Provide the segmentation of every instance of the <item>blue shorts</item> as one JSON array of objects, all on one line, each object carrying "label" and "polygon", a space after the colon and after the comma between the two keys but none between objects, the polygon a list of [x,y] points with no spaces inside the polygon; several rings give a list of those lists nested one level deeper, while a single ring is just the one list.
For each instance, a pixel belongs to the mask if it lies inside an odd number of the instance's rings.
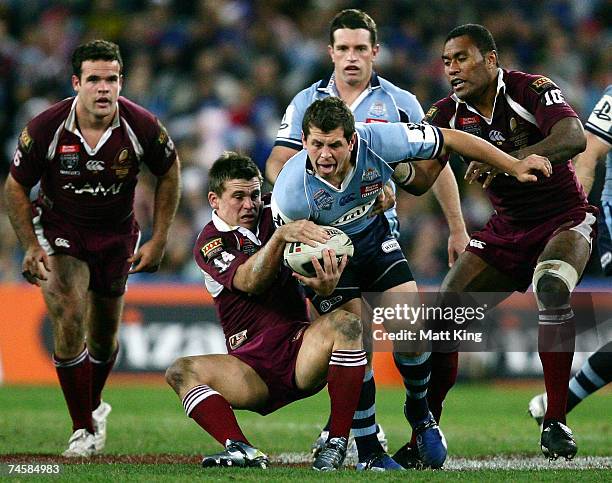
[{"label": "blue shorts", "polygon": [[315,307],[320,314],[327,313],[353,299],[360,298],[362,292],[382,292],[399,285],[414,280],[413,276],[398,241],[391,233],[387,220],[383,215],[378,215],[376,219],[364,232],[351,236],[355,249],[354,255],[349,261],[334,292],[327,296],[318,296],[311,290],[307,288],[307,294]]},{"label": "blue shorts", "polygon": [[606,276],[612,276],[612,241],[611,237],[612,229],[612,201],[606,201],[602,200],[602,209],[598,218],[598,226],[599,230],[598,237],[598,244],[601,266],[603,271]]}]

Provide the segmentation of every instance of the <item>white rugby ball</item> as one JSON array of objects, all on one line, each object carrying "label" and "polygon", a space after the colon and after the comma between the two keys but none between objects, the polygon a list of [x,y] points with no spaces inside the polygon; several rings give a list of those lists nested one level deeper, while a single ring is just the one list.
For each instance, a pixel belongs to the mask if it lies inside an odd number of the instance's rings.
[{"label": "white rugby ball", "polygon": [[307,277],[315,276],[315,271],[311,259],[314,255],[324,267],[321,253],[323,249],[334,249],[339,264],[343,255],[353,256],[354,248],[352,241],[342,230],[328,226],[321,226],[326,230],[331,238],[325,243],[317,243],[316,248],[302,242],[291,242],[286,244],[284,251],[284,264],[294,271]]}]

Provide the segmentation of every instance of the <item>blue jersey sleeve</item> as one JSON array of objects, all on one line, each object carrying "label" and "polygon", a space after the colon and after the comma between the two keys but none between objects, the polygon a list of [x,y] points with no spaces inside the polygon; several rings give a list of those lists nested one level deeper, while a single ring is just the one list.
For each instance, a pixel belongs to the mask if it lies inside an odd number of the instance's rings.
[{"label": "blue jersey sleeve", "polygon": [[272,194],[271,206],[274,223],[277,227],[290,222],[303,219],[309,219],[311,215],[308,200],[304,183],[305,167],[305,158],[306,154],[302,151],[290,159],[280,173],[274,186]]},{"label": "blue jersey sleeve", "polygon": [[302,150],[302,121],[306,110],[313,100],[313,88],[316,86],[312,86],[298,93],[293,99],[287,108],[281,122],[274,145],[277,146],[284,146],[298,150]]},{"label": "blue jersey sleeve", "polygon": [[440,155],[443,145],[443,136],[438,128],[427,124],[399,123],[375,123],[369,124],[357,123],[356,126],[360,136],[367,142],[369,149],[387,163],[393,165],[404,160],[433,159]]}]

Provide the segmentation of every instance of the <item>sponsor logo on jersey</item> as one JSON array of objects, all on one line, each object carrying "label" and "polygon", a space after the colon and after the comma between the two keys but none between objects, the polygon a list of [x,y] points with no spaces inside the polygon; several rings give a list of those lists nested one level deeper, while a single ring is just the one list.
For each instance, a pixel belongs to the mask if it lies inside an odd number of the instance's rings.
[{"label": "sponsor logo on jersey", "polygon": [[223,242],[222,238],[215,238],[205,243],[201,250],[202,255],[209,261],[217,255],[223,250]]},{"label": "sponsor logo on jersey", "polygon": [[235,350],[236,349],[244,343],[247,339],[247,330],[249,329],[246,329],[242,331],[232,335],[229,337],[228,342],[229,345],[231,350]]},{"label": "sponsor logo on jersey", "polygon": [[484,249],[486,242],[474,239],[471,239],[469,243],[469,246],[480,249]]},{"label": "sponsor logo on jersey", "polygon": [[387,240],[381,244],[381,249],[382,247],[383,252],[388,253],[400,249],[400,245],[398,241],[395,239],[391,239],[393,240]]},{"label": "sponsor logo on jersey", "polygon": [[341,197],[339,201],[340,206],[343,206],[350,202],[354,201],[356,195],[354,194],[356,193],[351,193]]},{"label": "sponsor logo on jersey", "polygon": [[387,123],[390,122],[384,119],[366,118],[365,123]]},{"label": "sponsor logo on jersey", "polygon": [[334,200],[332,195],[323,189],[319,189],[313,196],[313,200],[315,204],[319,210],[327,210],[331,209]]},{"label": "sponsor logo on jersey", "polygon": [[469,117],[460,117],[458,121],[458,125],[460,126],[464,126],[474,124],[479,124],[480,120],[480,118],[476,116],[471,116]]},{"label": "sponsor logo on jersey", "polygon": [[366,185],[364,185],[360,186],[361,198],[365,198],[378,193],[381,189],[383,185],[382,182],[378,182]]},{"label": "sponsor logo on jersey", "polygon": [[119,153],[116,158],[111,167],[114,171],[116,176],[121,179],[125,177],[128,173],[132,165],[131,159],[130,152],[127,148],[123,148]]},{"label": "sponsor logo on jersey", "polygon": [[69,248],[70,246],[70,244],[68,240],[61,238],[60,239],[59,237],[54,240],[54,244],[58,247],[62,247]]},{"label": "sponsor logo on jersey", "polygon": [[369,167],[363,171],[362,177],[362,181],[369,182],[373,181],[381,176],[379,172],[374,168],[373,167]]},{"label": "sponsor logo on jersey", "polygon": [[60,154],[69,153],[77,153],[81,150],[79,145],[63,145],[59,147],[59,152]]},{"label": "sponsor logo on jersey", "polygon": [[86,168],[87,170],[96,172],[105,170],[104,169],[104,161],[100,160],[88,160],[86,163]]},{"label": "sponsor logo on jersey", "polygon": [[612,262],[612,252],[605,252],[601,257],[600,262],[603,270],[604,269],[605,269],[610,262]]},{"label": "sponsor logo on jersey", "polygon": [[554,82],[547,77],[540,77],[533,82],[531,83],[530,88],[536,92],[538,94],[540,94],[550,87],[555,86]]},{"label": "sponsor logo on jersey", "polygon": [[19,138],[19,146],[21,147],[23,151],[28,152],[29,152],[33,144],[33,140],[29,133],[29,132],[26,126],[22,131]]},{"label": "sponsor logo on jersey", "polygon": [[385,117],[387,113],[386,105],[382,102],[378,101],[372,104],[368,112],[368,116],[372,116],[376,118],[378,118]]},{"label": "sponsor logo on jersey", "polygon": [[425,115],[425,119],[427,122],[431,122],[436,116],[439,111],[439,108],[435,106],[432,106],[427,112]]},{"label": "sponsor logo on jersey", "polygon": [[257,250],[258,249],[256,245],[249,238],[243,237],[239,239],[239,250],[249,256],[253,255]]},{"label": "sponsor logo on jersey", "polygon": [[496,130],[491,130],[489,133],[489,137],[491,141],[498,142],[502,142],[506,140],[502,133],[500,131]]},{"label": "sponsor logo on jersey", "polygon": [[327,312],[335,305],[342,301],[343,297],[340,295],[324,300],[320,302],[319,307],[322,313],[326,313]]},{"label": "sponsor logo on jersey", "polygon": [[97,196],[100,195],[104,196],[111,195],[117,195],[120,191],[122,187],[123,183],[114,183],[106,188],[100,181],[97,185],[93,185],[89,183],[85,183],[82,187],[78,188],[72,183],[68,183],[62,186],[62,189],[71,191],[76,194],[89,194],[93,196]]},{"label": "sponsor logo on jersey", "polygon": [[373,198],[371,200],[350,210],[342,216],[329,224],[331,226],[341,226],[351,222],[364,216],[369,210],[376,200],[377,199]]}]

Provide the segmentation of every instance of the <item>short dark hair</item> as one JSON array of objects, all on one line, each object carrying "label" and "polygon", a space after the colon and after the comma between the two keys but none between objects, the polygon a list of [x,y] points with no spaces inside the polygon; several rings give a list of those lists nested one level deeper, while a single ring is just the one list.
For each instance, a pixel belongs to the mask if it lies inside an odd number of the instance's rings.
[{"label": "short dark hair", "polygon": [[118,61],[120,68],[120,74],[123,70],[123,62],[120,51],[119,46],[112,42],[104,40],[94,40],[83,44],[79,45],[72,54],[72,66],[73,74],[80,78],[82,71],[82,63],[85,61],[94,61],[98,60],[113,61]]},{"label": "short dark hair", "polygon": [[257,177],[262,184],[263,178],[259,169],[250,157],[231,151],[225,151],[213,164],[209,171],[209,190],[221,197],[225,189],[224,182],[235,179],[248,180]]},{"label": "short dark hair", "polygon": [[483,26],[478,24],[465,24],[455,28],[448,34],[444,43],[446,44],[451,39],[462,36],[468,36],[475,44],[482,55],[485,56],[488,52],[493,51],[497,52],[497,47],[494,39],[490,31]]},{"label": "short dark hair", "polygon": [[345,28],[350,29],[367,29],[370,33],[371,46],[375,46],[377,42],[377,26],[373,19],[366,13],[357,9],[345,9],[338,13],[333,19],[330,26],[330,45],[334,46],[334,33],[336,30]]},{"label": "short dark hair", "polygon": [[305,112],[302,124],[302,130],[306,139],[310,132],[310,126],[315,127],[326,133],[334,130],[339,127],[343,127],[344,137],[349,142],[355,131],[355,122],[353,114],[345,103],[338,97],[333,96],[314,101]]}]

